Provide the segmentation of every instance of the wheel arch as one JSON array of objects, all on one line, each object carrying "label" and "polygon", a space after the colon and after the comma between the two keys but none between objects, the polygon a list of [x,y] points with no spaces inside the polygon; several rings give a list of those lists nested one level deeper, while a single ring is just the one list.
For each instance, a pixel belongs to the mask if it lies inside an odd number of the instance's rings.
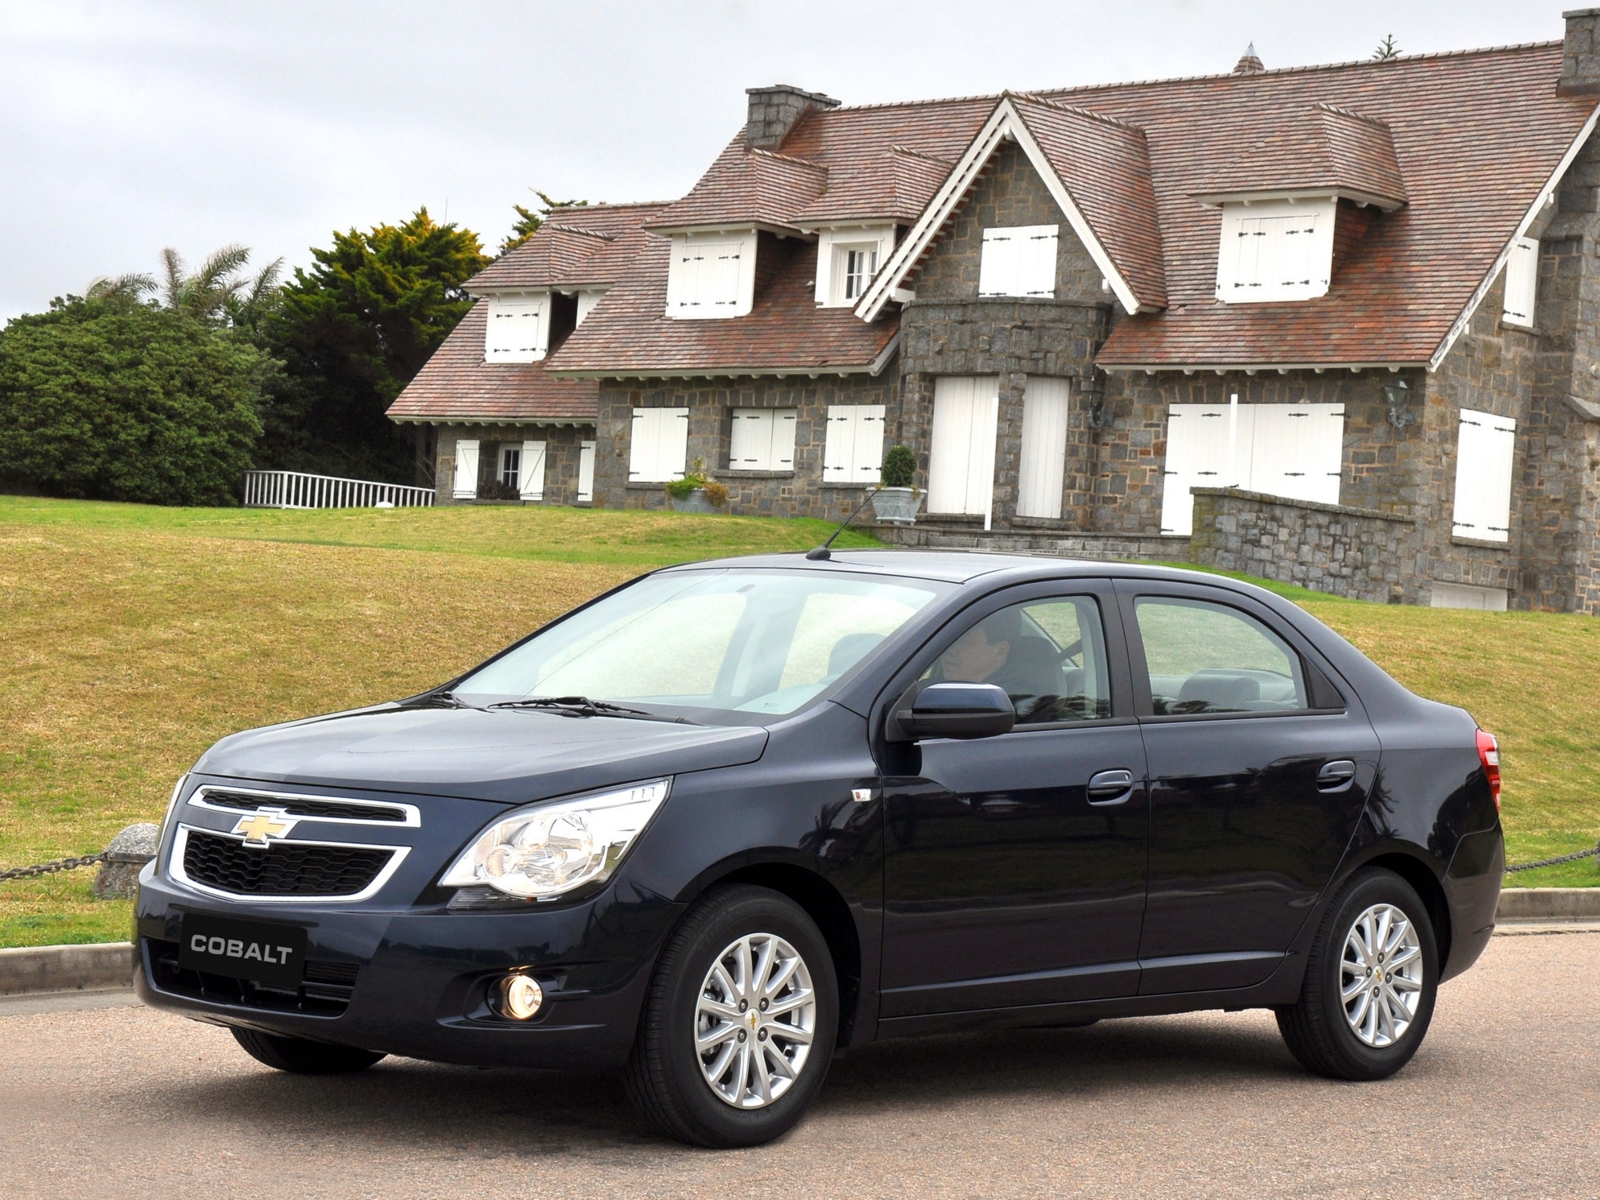
[{"label": "wheel arch", "polygon": [[1380,868],[1388,870],[1404,879],[1416,892],[1427,908],[1436,939],[1440,975],[1445,975],[1452,941],[1452,926],[1448,901],[1441,882],[1427,862],[1417,856],[1396,850],[1388,850],[1360,863],[1356,869]]}]

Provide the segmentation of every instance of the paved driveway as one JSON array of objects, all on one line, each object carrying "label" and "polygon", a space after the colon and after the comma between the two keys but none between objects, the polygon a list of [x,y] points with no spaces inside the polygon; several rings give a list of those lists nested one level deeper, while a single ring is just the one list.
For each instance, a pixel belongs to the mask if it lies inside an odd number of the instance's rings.
[{"label": "paved driveway", "polygon": [[130,1006],[0,1015],[0,1196],[351,1196],[533,1198],[966,1196],[1380,1196],[1600,1196],[1600,932],[1496,938],[1477,969],[1443,989],[1432,1031],[1419,1057],[1398,1078],[1374,1086],[1333,1083],[1306,1076],[1283,1050],[1270,1014],[1249,1013],[1105,1022],[1087,1029],[1009,1033],[879,1045],[838,1060],[812,1116],[781,1144],[745,1152],[697,1152],[655,1138],[634,1118],[610,1076],[455,1069],[396,1059],[347,1079],[294,1079],[255,1065],[222,1030]]}]

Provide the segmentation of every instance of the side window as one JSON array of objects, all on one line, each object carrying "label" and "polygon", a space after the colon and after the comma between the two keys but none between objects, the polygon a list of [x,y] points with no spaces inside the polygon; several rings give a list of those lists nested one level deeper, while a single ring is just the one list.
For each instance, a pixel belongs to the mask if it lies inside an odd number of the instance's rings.
[{"label": "side window", "polygon": [[1112,713],[1106,650],[1098,605],[1092,597],[1061,597],[1035,600],[1001,609],[973,625],[935,661],[922,678],[934,681],[993,683],[1005,689],[1017,711],[1019,725],[1056,723],[1110,717]]},{"label": "side window", "polygon": [[1137,621],[1144,648],[1154,715],[1296,710],[1308,708],[1306,678],[1298,655],[1264,624],[1242,612],[1223,605],[1175,597],[1141,597],[1136,600]]}]

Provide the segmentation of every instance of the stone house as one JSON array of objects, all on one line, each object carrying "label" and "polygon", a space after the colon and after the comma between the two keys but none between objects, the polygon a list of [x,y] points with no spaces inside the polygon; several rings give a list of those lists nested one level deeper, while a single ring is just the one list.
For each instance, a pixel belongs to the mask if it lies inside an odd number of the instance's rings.
[{"label": "stone house", "polygon": [[[916,453],[926,504],[915,527],[881,531],[897,541],[1118,558],[1187,559],[1362,598],[1476,607],[1597,611],[1600,589],[1600,146],[1593,138],[1600,92],[1600,9],[1568,13],[1562,42],[1268,72],[1249,54],[1229,75],[857,108],[790,87],[751,89],[748,122],[687,195],[670,204],[576,210],[468,284],[480,303],[390,412],[417,425],[443,501],[494,494],[511,449],[543,444],[546,486],[523,499],[649,508],[698,456],[728,487],[733,512],[842,518],[875,482],[884,448],[902,442]],[[496,320],[531,331],[514,357],[497,359]]]}]

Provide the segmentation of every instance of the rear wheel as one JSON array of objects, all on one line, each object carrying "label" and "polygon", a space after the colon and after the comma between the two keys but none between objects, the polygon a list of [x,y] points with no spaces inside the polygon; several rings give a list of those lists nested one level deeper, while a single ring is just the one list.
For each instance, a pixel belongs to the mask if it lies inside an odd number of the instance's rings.
[{"label": "rear wheel", "polygon": [[269,1034],[232,1026],[231,1031],[238,1044],[258,1061],[272,1068],[296,1074],[311,1075],[347,1074],[363,1070],[384,1058],[385,1054],[296,1038]]},{"label": "rear wheel", "polygon": [[1434,1009],[1438,975],[1437,946],[1431,919],[1413,887],[1389,871],[1373,870],[1356,875],[1335,899],[1312,946],[1299,1001],[1276,1012],[1280,1030],[1291,1052],[1308,1069],[1331,1078],[1374,1081],[1392,1075],[1412,1058],[1425,1035]]},{"label": "rear wheel", "polygon": [[837,986],[831,954],[819,930],[804,910],[780,894],[751,886],[733,886],[709,892],[687,915],[662,954],[646,1002],[637,1039],[623,1078],[637,1109],[663,1133],[693,1144],[715,1147],[753,1146],[782,1135],[800,1119],[822,1082],[835,1043],[838,1018]]}]

